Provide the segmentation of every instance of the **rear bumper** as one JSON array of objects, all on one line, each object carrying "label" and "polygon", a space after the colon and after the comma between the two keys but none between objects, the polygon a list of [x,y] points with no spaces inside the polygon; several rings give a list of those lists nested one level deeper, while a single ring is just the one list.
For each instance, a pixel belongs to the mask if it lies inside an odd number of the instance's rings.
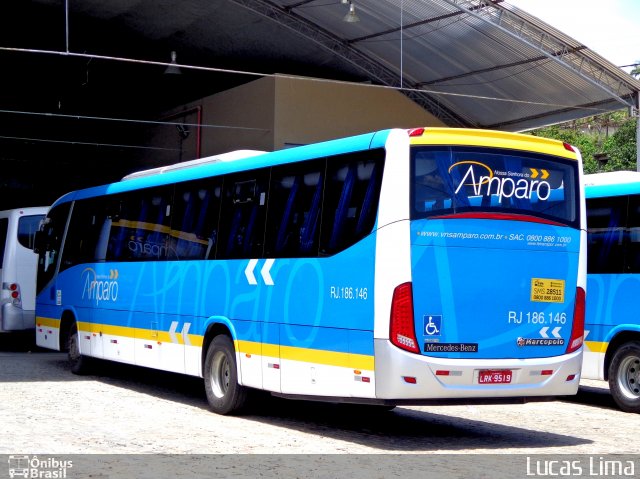
[{"label": "rear bumper", "polygon": [[31,329],[35,328],[35,311],[31,310],[24,310],[9,303],[4,303],[0,309],[0,332],[5,332]]},{"label": "rear bumper", "polygon": [[[403,351],[394,346],[388,340],[376,339],[375,344],[375,356],[376,398],[386,400],[404,400],[490,398],[543,397],[576,394],[579,386],[582,358],[582,350],[568,355],[544,358],[524,359],[504,359],[496,360],[480,359],[456,360],[423,356]],[[478,383],[478,372],[485,369],[508,369],[514,373],[510,384],[483,385]],[[436,371],[450,371],[449,376],[436,375]],[[404,378],[415,378],[415,383],[409,382]]]}]

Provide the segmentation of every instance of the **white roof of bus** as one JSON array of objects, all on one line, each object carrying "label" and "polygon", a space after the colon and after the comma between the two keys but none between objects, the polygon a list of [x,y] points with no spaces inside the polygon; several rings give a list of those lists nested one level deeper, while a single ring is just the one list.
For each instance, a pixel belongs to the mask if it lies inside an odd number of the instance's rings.
[{"label": "white roof of bus", "polygon": [[13,214],[22,215],[29,215],[46,214],[50,208],[47,206],[37,206],[35,207],[16,208],[7,210],[0,211],[0,217],[6,218]]},{"label": "white roof of bus", "polygon": [[622,184],[640,182],[640,172],[632,171],[617,171],[613,172],[609,172],[584,175],[584,182],[585,186],[596,186],[605,185]]},{"label": "white roof of bus", "polygon": [[179,163],[150,169],[140,171],[129,174],[122,178],[122,181],[142,177],[166,173],[172,171],[189,168],[212,163],[227,161],[231,161],[260,155],[266,153],[265,151],[255,150],[238,150],[226,153]]}]

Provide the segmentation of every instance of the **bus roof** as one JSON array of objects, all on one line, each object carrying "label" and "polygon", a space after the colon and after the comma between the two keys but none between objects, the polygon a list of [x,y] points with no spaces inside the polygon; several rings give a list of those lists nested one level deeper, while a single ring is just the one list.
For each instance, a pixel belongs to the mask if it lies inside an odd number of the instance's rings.
[{"label": "bus roof", "polygon": [[[244,150],[143,171],[125,176],[122,181],[89,188],[68,193],[57,200],[54,205],[72,200],[113,194],[156,186],[160,186],[208,177],[285,164],[377,148],[383,148],[392,130],[382,130],[376,132],[290,148],[262,154],[254,150]],[[435,127],[409,130],[410,141],[412,145],[458,145],[481,146],[530,151],[577,160],[578,153],[569,146],[559,141],[521,134],[475,129],[440,128]],[[394,131],[407,132],[402,128]]]},{"label": "bus roof", "polygon": [[73,200],[113,194],[156,186],[160,186],[208,177],[215,176],[307,160],[384,147],[387,138],[391,130],[384,130],[340,139],[280,150],[264,154],[248,155],[240,157],[232,161],[205,161],[201,164],[197,164],[197,160],[186,167],[181,168],[181,164],[172,165],[164,171],[145,173],[139,175],[133,174],[127,180],[71,192],[58,199],[54,205]]},{"label": "bus roof", "polygon": [[232,161],[244,158],[247,158],[267,153],[266,151],[254,150],[237,150],[222,154],[188,161],[187,161],[165,166],[134,172],[122,178],[123,181],[141,177],[168,173],[168,172],[182,169],[191,168],[202,165],[224,161]]},{"label": "bus roof", "polygon": [[0,217],[7,218],[13,215],[21,216],[26,215],[30,215],[45,214],[49,211],[49,207],[43,206],[37,206],[33,207],[17,208],[6,210],[0,211]]},{"label": "bus roof", "polygon": [[527,134],[512,133],[500,131],[477,129],[436,128],[424,128],[411,130],[411,145],[440,145],[483,146],[536,152],[576,160],[578,155],[575,148],[561,141]]},{"label": "bus roof", "polygon": [[614,172],[609,172],[584,175],[584,183],[587,198],[595,198],[613,196],[620,196],[635,193],[640,193],[640,172],[630,171],[618,171]]}]

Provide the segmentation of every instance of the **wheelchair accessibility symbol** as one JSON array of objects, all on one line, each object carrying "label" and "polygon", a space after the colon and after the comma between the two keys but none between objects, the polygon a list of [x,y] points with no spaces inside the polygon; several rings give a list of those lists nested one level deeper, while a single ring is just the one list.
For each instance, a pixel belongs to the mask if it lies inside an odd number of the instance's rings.
[{"label": "wheelchair accessibility symbol", "polygon": [[442,315],[426,315],[423,317],[424,325],[424,335],[429,336],[440,336],[442,327]]}]

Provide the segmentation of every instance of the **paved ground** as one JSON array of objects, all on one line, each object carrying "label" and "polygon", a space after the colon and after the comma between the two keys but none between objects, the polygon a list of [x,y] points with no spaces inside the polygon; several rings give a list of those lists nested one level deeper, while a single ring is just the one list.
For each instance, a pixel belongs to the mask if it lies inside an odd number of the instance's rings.
[{"label": "paved ground", "polygon": [[[603,382],[585,381],[578,396],[568,400],[509,405],[399,407],[389,413],[354,407],[277,399],[266,397],[250,414],[238,417],[219,416],[208,410],[201,379],[105,362],[96,375],[78,377],[69,372],[64,354],[39,350],[27,344],[5,343],[0,349],[0,454],[350,454],[486,454],[515,455],[568,454],[572,455],[637,454],[640,450],[636,435],[640,417],[617,410]],[[492,465],[487,467],[487,477],[498,477],[490,475]]]}]

